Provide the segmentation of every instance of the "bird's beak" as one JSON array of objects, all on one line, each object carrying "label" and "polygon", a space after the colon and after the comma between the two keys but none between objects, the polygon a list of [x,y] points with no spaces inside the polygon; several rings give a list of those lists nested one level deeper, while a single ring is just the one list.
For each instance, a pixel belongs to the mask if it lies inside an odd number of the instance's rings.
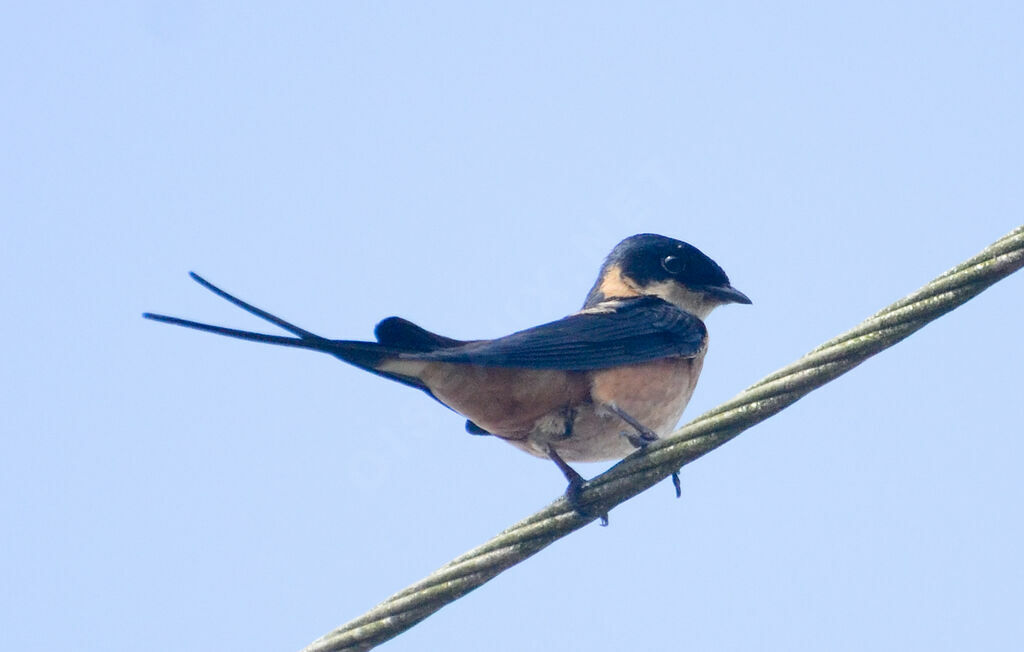
[{"label": "bird's beak", "polygon": [[728,284],[720,286],[708,286],[702,289],[705,293],[728,303],[751,304],[752,302],[745,294]]}]

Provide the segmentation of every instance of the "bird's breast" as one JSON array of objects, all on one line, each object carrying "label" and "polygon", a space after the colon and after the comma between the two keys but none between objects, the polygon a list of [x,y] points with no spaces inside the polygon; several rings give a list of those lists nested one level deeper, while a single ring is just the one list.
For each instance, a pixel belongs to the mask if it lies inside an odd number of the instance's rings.
[{"label": "bird's breast", "polygon": [[619,367],[593,372],[591,376],[591,400],[598,408],[602,405],[612,405],[624,411],[660,436],[668,434],[676,424],[692,395],[703,364],[703,354],[693,358],[668,358],[646,363]]}]

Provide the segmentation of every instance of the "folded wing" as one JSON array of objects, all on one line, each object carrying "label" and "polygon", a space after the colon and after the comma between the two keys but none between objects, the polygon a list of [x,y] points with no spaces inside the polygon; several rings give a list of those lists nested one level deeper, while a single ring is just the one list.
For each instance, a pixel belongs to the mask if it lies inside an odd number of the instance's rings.
[{"label": "folded wing", "polygon": [[471,342],[427,352],[403,354],[400,358],[409,359],[497,367],[584,371],[645,362],[668,357],[694,357],[704,347],[707,333],[703,322],[696,317],[659,298],[647,296],[608,302],[602,306],[497,339]]}]

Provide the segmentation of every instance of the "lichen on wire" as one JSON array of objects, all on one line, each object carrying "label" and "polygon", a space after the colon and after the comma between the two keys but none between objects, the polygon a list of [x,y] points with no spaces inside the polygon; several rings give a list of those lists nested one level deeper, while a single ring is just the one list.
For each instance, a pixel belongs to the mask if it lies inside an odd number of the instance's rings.
[{"label": "lichen on wire", "polygon": [[[1024,226],[1018,227],[972,258],[941,275],[917,291],[883,309],[850,330],[817,347],[800,359],[759,381],[734,398],[700,416],[672,434],[623,460],[586,484],[579,501],[591,515],[602,513],[665,479],[671,473],[788,406],[877,353],[893,345],[935,319],[968,301],[986,288],[1024,266]],[[397,635],[507,569],[595,519],[574,511],[563,498],[511,527],[484,544],[460,556],[422,580],[393,595],[373,609],[313,642],[302,652],[337,652],[369,649]]]}]

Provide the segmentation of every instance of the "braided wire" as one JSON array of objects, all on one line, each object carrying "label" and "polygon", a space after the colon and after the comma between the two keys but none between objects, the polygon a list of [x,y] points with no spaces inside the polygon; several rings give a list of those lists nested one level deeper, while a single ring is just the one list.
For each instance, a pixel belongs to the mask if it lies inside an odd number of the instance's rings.
[{"label": "braided wire", "polygon": [[[656,484],[677,469],[725,443],[748,428],[773,415],[877,353],[893,345],[940,316],[966,302],[991,285],[1024,266],[1024,226],[1018,227],[970,259],[946,272],[917,291],[883,309],[850,330],[821,345],[793,363],[755,383],[734,398],[700,416],[669,436],[635,453],[586,484],[579,500],[589,514],[600,514]],[[487,542],[449,562],[429,576],[399,592],[361,616],[314,641],[302,652],[334,652],[367,650],[395,636],[514,565],[595,519],[576,512],[563,498],[514,525]]]}]

